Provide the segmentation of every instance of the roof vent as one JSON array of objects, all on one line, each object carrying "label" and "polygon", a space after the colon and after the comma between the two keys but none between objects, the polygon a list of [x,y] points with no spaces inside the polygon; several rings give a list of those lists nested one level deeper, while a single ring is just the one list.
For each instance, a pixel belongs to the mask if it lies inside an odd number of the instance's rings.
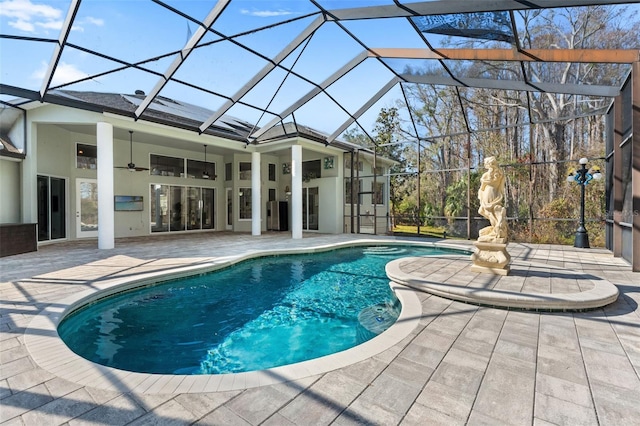
[{"label": "roof vent", "polygon": [[142,90],[135,90],[135,94],[138,95],[145,96],[145,92]]}]

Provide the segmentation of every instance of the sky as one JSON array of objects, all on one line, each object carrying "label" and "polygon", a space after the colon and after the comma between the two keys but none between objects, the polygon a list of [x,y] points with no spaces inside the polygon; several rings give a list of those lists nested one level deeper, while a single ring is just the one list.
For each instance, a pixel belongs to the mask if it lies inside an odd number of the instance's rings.
[{"label": "sky", "polygon": [[[50,86],[73,90],[125,93],[131,94],[139,89],[149,94],[176,55],[162,56],[180,50],[197,29],[197,24],[148,0],[82,0],[67,42]],[[213,33],[207,33],[199,43],[209,45],[194,50],[172,77],[218,94],[208,93],[180,83],[168,82],[159,95],[215,110],[236,93],[318,15],[304,17],[319,10],[310,1],[300,0],[271,1],[232,0],[212,27],[221,34],[232,37],[260,54],[255,55]],[[0,76],[2,83],[40,91],[70,4],[70,0],[0,0],[0,33],[7,36],[38,38],[37,42],[4,37],[0,41]],[[281,62],[305,78],[300,78],[282,69],[275,69],[242,99],[261,108],[280,113],[303,95],[362,52],[364,48],[333,23],[325,24],[307,41]],[[329,133],[355,113],[376,91],[394,76],[380,61],[368,59],[349,72],[347,80],[337,82],[298,111],[295,118],[298,122]],[[424,43],[404,18],[343,23],[345,27],[370,47],[425,47]],[[166,4],[199,21],[203,21],[215,4],[214,0],[165,0]],[[393,106],[404,96],[397,85],[359,119],[366,131],[373,129],[379,108]],[[275,116],[237,104],[228,113],[260,126],[265,124]],[[317,0],[320,4],[330,9],[381,4],[393,4],[393,0],[366,0],[347,1]],[[140,67],[78,81],[134,63]],[[408,61],[397,60],[388,62],[398,71],[409,66]],[[290,22],[268,29],[254,31],[286,20]],[[430,36],[429,41],[437,46],[442,38]],[[104,57],[94,55],[83,49],[100,52]],[[424,60],[411,66],[424,66]],[[0,100],[7,100],[7,95],[0,95]]]},{"label": "sky", "polygon": [[[196,24],[147,0],[83,0],[81,4],[67,42],[130,63],[136,63],[158,58],[140,65],[150,72],[132,69],[99,77],[80,83],[68,85],[64,89],[128,93],[140,90],[149,93],[160,77],[151,73],[164,73],[174,56],[156,58],[168,52],[180,50],[197,28]],[[11,36],[42,38],[38,43],[0,38],[0,74],[3,83],[39,91],[53,54],[57,38],[70,5],[69,0],[1,0],[0,5],[0,31]],[[268,62],[227,41],[218,42],[220,37],[209,33],[202,40],[214,44],[194,51],[176,73],[176,78],[231,97]],[[301,53],[300,48],[283,62],[292,65],[315,83],[319,83],[362,51],[362,47],[342,34],[332,23],[319,30]],[[318,12],[311,2],[294,0],[275,2],[236,0],[230,3],[213,26],[220,33],[230,36]],[[314,86],[282,70],[276,70],[247,95],[247,100],[275,112],[280,112]],[[121,67],[120,63],[93,55],[78,49],[66,47],[56,70],[51,86],[57,86]],[[268,58],[273,57],[313,20],[315,16],[241,37],[237,39]],[[358,84],[335,86],[329,90],[354,113],[366,100],[372,86],[384,85],[392,76],[387,70],[372,68],[369,64],[356,71]],[[348,118],[348,114],[335,105],[329,96],[321,95],[296,115],[296,120],[328,133]],[[225,99],[182,85],[169,82],[160,94],[211,109],[219,107]],[[204,20],[215,2],[202,0],[168,0],[167,4],[200,21]],[[242,106],[236,106],[229,114],[262,124],[274,117]],[[322,1],[328,8],[360,6],[381,2],[348,1]],[[371,35],[388,43],[388,38],[371,31]],[[371,127],[375,119],[375,115],[368,119],[362,118]],[[393,105],[393,99],[385,101],[387,106]]]}]

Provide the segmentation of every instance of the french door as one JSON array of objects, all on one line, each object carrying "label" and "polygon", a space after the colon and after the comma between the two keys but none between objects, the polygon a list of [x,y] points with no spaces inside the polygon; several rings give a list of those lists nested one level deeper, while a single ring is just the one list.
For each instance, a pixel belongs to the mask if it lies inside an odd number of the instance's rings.
[{"label": "french door", "polygon": [[225,230],[233,230],[233,188],[226,188],[226,213]]},{"label": "french door", "polygon": [[97,179],[76,179],[76,234],[77,238],[98,237],[98,202]]}]

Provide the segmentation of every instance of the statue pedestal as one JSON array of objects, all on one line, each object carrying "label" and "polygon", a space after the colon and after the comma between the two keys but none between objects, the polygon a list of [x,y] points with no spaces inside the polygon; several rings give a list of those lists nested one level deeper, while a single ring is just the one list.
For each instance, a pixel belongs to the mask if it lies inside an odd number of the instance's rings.
[{"label": "statue pedestal", "polygon": [[476,272],[507,276],[510,270],[509,263],[511,258],[506,249],[508,243],[484,242],[477,241],[473,244],[476,248],[475,252],[470,256],[473,263],[471,267],[471,271]]}]

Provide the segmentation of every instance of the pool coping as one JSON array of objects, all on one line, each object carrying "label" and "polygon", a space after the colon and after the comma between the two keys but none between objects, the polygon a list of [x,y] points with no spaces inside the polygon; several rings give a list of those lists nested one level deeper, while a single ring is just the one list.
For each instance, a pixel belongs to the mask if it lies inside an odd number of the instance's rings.
[{"label": "pool coping", "polygon": [[313,253],[349,247],[373,245],[409,245],[450,249],[464,253],[469,250],[451,245],[428,242],[361,240],[353,242],[343,242],[306,248],[265,250],[217,259],[196,265],[178,267],[169,271],[141,273],[135,277],[121,278],[94,284],[94,288],[77,293],[43,309],[30,323],[24,332],[24,343],[35,363],[45,370],[59,377],[77,384],[110,391],[153,394],[194,393],[238,390],[287,382],[325,373],[368,359],[392,347],[408,336],[418,325],[422,310],[421,303],[415,291],[406,286],[390,281],[389,286],[401,302],[402,307],[399,317],[389,329],[372,339],[352,348],[318,358],[264,370],[229,374],[197,375],[176,375],[137,373],[100,365],[81,357],[69,349],[57,333],[57,326],[66,315],[84,304],[110,295],[155,282],[163,281],[216,270],[253,258],[280,255]]}]

